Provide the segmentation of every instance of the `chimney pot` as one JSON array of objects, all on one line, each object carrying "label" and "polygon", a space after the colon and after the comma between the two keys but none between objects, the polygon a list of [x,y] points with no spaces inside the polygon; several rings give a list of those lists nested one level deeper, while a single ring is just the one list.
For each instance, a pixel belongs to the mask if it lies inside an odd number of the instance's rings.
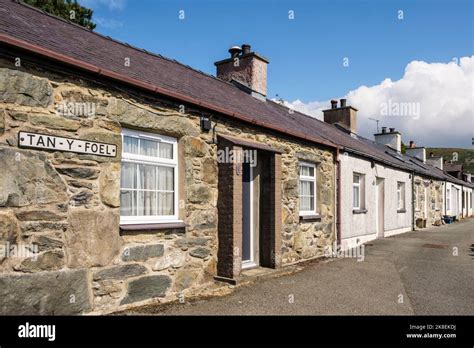
[{"label": "chimney pot", "polygon": [[251,46],[248,44],[243,44],[242,47],[243,54],[247,54],[251,52]]},{"label": "chimney pot", "polygon": [[331,109],[336,109],[337,107],[337,102],[338,104],[337,100],[331,100]]},{"label": "chimney pot", "polygon": [[242,49],[238,46],[234,46],[232,47],[227,51],[231,54],[231,58],[234,58],[238,56],[242,51]]},{"label": "chimney pot", "polygon": [[389,128],[389,129],[391,133],[395,132],[395,128]]},{"label": "chimney pot", "polygon": [[341,109],[342,107],[346,107],[346,99],[340,99],[340,105]]},{"label": "chimney pot", "polygon": [[382,128],[382,133],[386,133],[387,127],[382,127],[381,130]]},{"label": "chimney pot", "polygon": [[409,144],[409,148],[414,148],[415,146],[415,142],[414,141],[410,141]]}]

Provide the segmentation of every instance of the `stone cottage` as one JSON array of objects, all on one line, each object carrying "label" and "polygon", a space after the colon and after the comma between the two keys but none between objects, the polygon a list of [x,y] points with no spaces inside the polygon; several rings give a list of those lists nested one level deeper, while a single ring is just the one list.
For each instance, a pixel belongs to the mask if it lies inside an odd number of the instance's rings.
[{"label": "stone cottage", "polygon": [[157,299],[170,300],[194,294],[216,279],[236,283],[246,269],[257,267],[275,268],[322,256],[324,247],[335,242],[336,216],[335,197],[337,145],[315,131],[318,121],[266,99],[266,67],[269,61],[246,46],[229,50],[230,58],[217,62],[217,78],[192,69],[177,62],[113,40],[17,2],[3,0],[0,4],[0,240],[5,251],[0,262],[0,313],[5,314],[70,314],[90,312],[101,313]]},{"label": "stone cottage", "polygon": [[0,314],[60,314],[105,313],[151,302],[162,302],[194,296],[219,281],[235,284],[252,273],[251,269],[269,270],[324,256],[328,248],[346,243],[350,247],[378,237],[385,237],[442,221],[441,217],[454,211],[464,217],[472,213],[462,201],[446,203],[456,187],[459,199],[472,192],[473,185],[448,175],[414,147],[401,155],[401,135],[393,129],[375,135],[375,142],[356,135],[356,109],[342,101],[324,112],[325,123],[267,99],[267,58],[253,51],[249,45],[230,47],[228,57],[215,63],[217,76],[211,76],[167,58],[105,37],[16,1],[0,0]]}]

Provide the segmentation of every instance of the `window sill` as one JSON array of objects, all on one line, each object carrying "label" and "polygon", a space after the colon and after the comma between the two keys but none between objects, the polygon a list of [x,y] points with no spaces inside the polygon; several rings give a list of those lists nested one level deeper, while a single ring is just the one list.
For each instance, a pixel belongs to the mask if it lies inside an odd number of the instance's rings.
[{"label": "window sill", "polygon": [[126,224],[122,223],[120,225],[120,231],[150,231],[161,230],[180,229],[184,229],[186,226],[184,222],[180,221],[176,222],[154,223],[130,223]]},{"label": "window sill", "polygon": [[307,215],[300,215],[300,221],[308,221],[317,220],[321,220],[322,216],[323,215],[317,214],[309,214]]},{"label": "window sill", "polygon": [[369,211],[366,209],[353,209],[353,214],[365,214]]},{"label": "window sill", "polygon": [[396,213],[406,213],[407,212],[406,209],[400,209],[396,211],[398,212]]}]

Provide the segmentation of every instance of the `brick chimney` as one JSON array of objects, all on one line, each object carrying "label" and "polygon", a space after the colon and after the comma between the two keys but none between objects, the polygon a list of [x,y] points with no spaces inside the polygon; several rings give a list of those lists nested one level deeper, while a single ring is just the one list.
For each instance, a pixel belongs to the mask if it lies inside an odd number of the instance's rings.
[{"label": "brick chimney", "polygon": [[387,127],[382,127],[382,132],[380,133],[374,134],[375,140],[377,144],[385,145],[390,147],[398,152],[401,152],[401,133],[395,130],[395,128],[389,128],[389,131],[387,131]]},{"label": "brick chimney", "polygon": [[414,141],[410,141],[409,145],[410,146],[406,148],[406,155],[413,157],[418,159],[424,163],[426,163],[426,151],[425,147],[418,147],[416,146]]},{"label": "brick chimney", "polygon": [[217,70],[217,78],[234,83],[242,89],[256,96],[266,97],[267,91],[267,66],[269,62],[266,58],[252,51],[250,45],[244,44],[242,47],[234,46],[229,49],[230,57],[224,60],[218,61],[214,63]]},{"label": "brick chimney", "polygon": [[340,106],[338,107],[336,100],[331,100],[331,108],[323,111],[324,118],[324,122],[332,124],[338,124],[342,126],[353,133],[357,133],[357,126],[356,122],[357,114],[357,109],[351,106],[346,106],[346,99],[340,99]]}]

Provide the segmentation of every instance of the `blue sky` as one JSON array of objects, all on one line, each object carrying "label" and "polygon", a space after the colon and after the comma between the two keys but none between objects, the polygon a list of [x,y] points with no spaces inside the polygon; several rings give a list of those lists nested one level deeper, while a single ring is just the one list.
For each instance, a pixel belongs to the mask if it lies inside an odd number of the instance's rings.
[{"label": "blue sky", "polygon": [[[377,126],[370,118],[379,118],[381,126],[395,127],[404,134],[402,141],[416,140],[418,145],[472,148],[474,121],[474,26],[474,1],[470,0],[315,0],[311,1],[297,0],[266,1],[262,0],[191,0],[78,0],[82,4],[93,9],[98,32],[174,59],[210,74],[215,74],[214,62],[228,57],[228,47],[249,43],[253,50],[269,59],[267,96],[274,99],[277,93],[289,106],[321,119],[323,109],[328,108],[330,98],[347,98],[349,104],[359,109],[357,120],[358,134],[371,138]],[[382,114],[381,110],[388,104],[400,106],[404,103],[414,103],[414,109],[406,115]],[[343,66],[344,58],[348,58],[349,66]],[[180,11],[184,11],[184,20],[179,18]],[[289,11],[293,11],[294,19],[289,19]]]},{"label": "blue sky", "polygon": [[[227,57],[227,50],[231,45],[249,43],[255,51],[269,58],[268,97],[274,97],[277,93],[286,100],[299,99],[303,101],[321,100],[339,96],[361,85],[375,85],[387,77],[394,79],[401,78],[405,67],[411,60],[423,60],[429,62],[448,62],[454,57],[471,55],[473,51],[473,26],[472,1],[451,0],[441,1],[386,1],[382,0],[362,1],[253,1],[247,0],[217,1],[105,0],[80,0],[79,2],[94,9],[94,16],[99,22],[96,31],[140,47],[168,56],[205,72],[214,74],[213,62]],[[185,10],[185,20],[179,20],[179,10]],[[349,67],[344,67],[342,63],[345,57],[349,58]],[[398,10],[403,10],[403,20],[398,19]],[[290,20],[287,13],[294,10],[294,19]]]}]

